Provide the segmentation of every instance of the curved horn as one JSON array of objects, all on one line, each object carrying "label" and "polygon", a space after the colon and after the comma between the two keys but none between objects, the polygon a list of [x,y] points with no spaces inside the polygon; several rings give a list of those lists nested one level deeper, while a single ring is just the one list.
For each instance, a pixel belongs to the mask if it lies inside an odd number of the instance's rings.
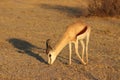
[{"label": "curved horn", "polygon": [[50,45],[50,39],[49,39],[47,40],[46,41],[46,54],[48,54],[51,49],[52,51],[52,47]]}]

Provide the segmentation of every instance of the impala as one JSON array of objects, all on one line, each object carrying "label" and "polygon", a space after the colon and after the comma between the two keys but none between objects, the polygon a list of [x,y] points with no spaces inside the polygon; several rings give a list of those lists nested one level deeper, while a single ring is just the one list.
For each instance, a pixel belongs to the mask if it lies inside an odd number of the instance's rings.
[{"label": "impala", "polygon": [[[88,46],[89,40],[91,29],[91,27],[87,25],[82,22],[77,22],[73,24],[68,26],[65,32],[60,40],[55,46],[53,49],[50,44],[50,40],[49,38],[46,42],[46,52],[48,56],[48,64],[53,64],[56,59],[56,58],[64,47],[68,44],[69,44],[69,64],[71,64],[71,60],[72,48],[71,50],[72,46],[72,43],[75,44],[75,51],[82,64],[86,65],[88,62]],[[81,57],[78,51],[78,42],[79,40],[82,46],[82,54]],[[85,39],[86,41],[86,47],[83,40]]]}]

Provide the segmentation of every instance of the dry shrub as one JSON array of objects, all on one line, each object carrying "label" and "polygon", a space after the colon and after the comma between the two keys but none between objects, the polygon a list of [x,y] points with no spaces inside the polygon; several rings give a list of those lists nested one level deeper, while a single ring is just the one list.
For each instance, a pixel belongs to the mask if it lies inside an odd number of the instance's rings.
[{"label": "dry shrub", "polygon": [[120,1],[118,0],[92,0],[89,5],[89,6],[88,10],[90,15],[103,16],[116,16],[120,15]]}]

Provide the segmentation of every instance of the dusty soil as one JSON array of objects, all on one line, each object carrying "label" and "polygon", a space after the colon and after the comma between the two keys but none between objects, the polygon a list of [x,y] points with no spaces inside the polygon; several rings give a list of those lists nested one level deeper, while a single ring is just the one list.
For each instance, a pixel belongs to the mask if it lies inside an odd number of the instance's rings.
[{"label": "dusty soil", "polygon": [[[82,17],[82,16],[84,12],[83,10],[87,7],[87,0],[81,1],[83,0],[63,0],[65,1],[57,0],[7,0],[3,0],[1,1],[0,2],[0,80],[120,80],[120,19],[115,17],[106,17],[102,18],[98,17]],[[57,58],[57,59],[53,65],[48,65],[47,62],[47,56],[45,53],[45,42],[49,37],[53,42],[53,46],[57,43],[61,36],[64,32],[67,25],[79,20],[83,21],[92,27],[92,30],[90,38],[89,49],[89,61],[88,65],[85,66],[81,64],[77,56],[75,55],[74,48],[73,49],[72,60],[72,64],[68,66],[68,46],[65,47]],[[81,46],[79,49],[80,49],[81,52]]]}]

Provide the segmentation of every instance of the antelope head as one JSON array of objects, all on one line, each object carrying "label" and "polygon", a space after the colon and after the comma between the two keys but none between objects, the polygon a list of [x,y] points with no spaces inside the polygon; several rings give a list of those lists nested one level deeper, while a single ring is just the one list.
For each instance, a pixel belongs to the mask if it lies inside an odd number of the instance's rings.
[{"label": "antelope head", "polygon": [[55,53],[53,50],[53,49],[50,44],[50,39],[46,40],[46,53],[48,56],[48,64],[53,64],[53,62],[54,62],[56,58]]}]

